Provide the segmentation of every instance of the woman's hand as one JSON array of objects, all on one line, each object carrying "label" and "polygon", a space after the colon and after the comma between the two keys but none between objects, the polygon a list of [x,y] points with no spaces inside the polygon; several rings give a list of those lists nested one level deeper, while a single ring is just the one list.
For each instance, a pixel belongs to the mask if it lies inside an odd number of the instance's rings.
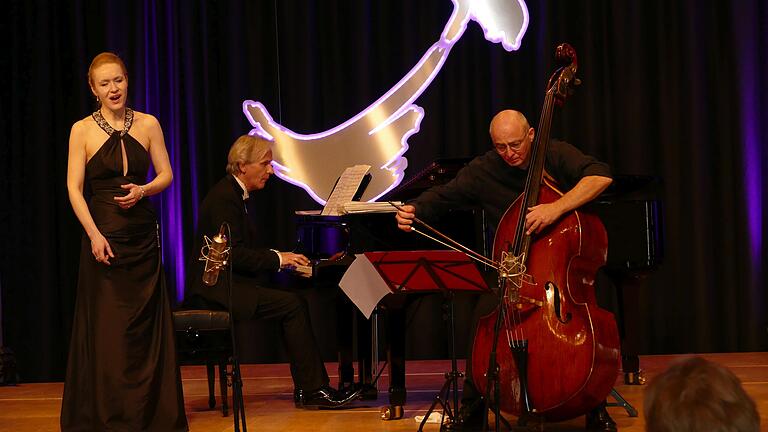
[{"label": "woman's hand", "polygon": [[91,243],[92,253],[97,261],[105,264],[110,266],[109,258],[114,258],[114,255],[108,242],[104,236],[99,233],[91,239]]},{"label": "woman's hand", "polygon": [[114,199],[122,209],[128,209],[132,207],[140,200],[144,197],[145,193],[144,188],[141,186],[130,183],[129,184],[121,185],[121,188],[130,191],[125,196],[119,197],[114,197]]}]

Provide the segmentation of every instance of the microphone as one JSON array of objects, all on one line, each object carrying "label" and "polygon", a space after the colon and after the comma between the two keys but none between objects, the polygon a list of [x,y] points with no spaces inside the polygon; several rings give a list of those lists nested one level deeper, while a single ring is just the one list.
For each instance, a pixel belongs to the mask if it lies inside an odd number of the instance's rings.
[{"label": "microphone", "polygon": [[198,260],[206,262],[202,279],[204,284],[208,286],[214,286],[217,282],[220,270],[227,265],[227,261],[229,257],[228,237],[225,233],[225,223],[222,223],[219,231],[212,239],[204,235],[205,244],[201,249],[201,256]]}]

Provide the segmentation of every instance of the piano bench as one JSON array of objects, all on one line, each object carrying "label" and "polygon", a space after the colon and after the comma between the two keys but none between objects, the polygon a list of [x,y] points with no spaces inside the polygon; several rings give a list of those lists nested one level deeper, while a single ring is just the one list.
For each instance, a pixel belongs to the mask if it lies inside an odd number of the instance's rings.
[{"label": "piano bench", "polygon": [[230,328],[230,315],[227,311],[205,310],[184,310],[173,312],[173,320],[175,332],[178,365],[205,365],[207,374],[209,401],[209,408],[213,409],[216,404],[214,392],[215,379],[214,366],[218,363],[223,416],[228,416],[227,385],[227,365],[231,362],[232,352],[232,342]]}]

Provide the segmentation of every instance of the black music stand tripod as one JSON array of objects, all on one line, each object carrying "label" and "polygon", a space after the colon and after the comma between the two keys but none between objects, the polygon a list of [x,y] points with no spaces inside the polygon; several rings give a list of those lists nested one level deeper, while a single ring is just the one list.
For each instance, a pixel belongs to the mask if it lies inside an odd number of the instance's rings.
[{"label": "black music stand tripod", "polygon": [[[454,291],[458,290],[467,291],[483,291],[488,290],[473,263],[463,253],[448,251],[422,252],[416,257],[408,253],[390,253],[397,258],[373,264],[393,291],[399,291],[407,288],[412,291],[440,291],[443,295],[443,317],[448,322],[450,333],[450,342],[451,370],[445,373],[445,381],[441,389],[435,397],[419,427],[418,432],[422,431],[431,414],[439,404],[442,408],[441,427],[447,418],[449,422],[455,422],[458,411],[459,402],[458,391],[458,380],[465,375],[458,370],[455,343]],[[401,281],[395,282],[388,276],[384,267],[388,264],[393,265],[408,265],[412,266],[403,277]],[[422,268],[428,277],[424,280],[424,274],[420,273],[421,281],[417,275]],[[446,282],[446,278],[450,278],[450,282]]]},{"label": "black music stand tripod", "polygon": [[[448,321],[450,333],[450,342],[451,370],[445,373],[445,382],[433,401],[420,424],[418,431],[422,432],[423,428],[427,422],[431,414],[439,404],[443,408],[440,425],[444,424],[446,417],[450,422],[455,423],[459,405],[458,398],[458,380],[465,375],[457,369],[457,361],[455,347],[455,326],[454,303],[454,294],[445,288],[443,292],[444,297],[443,306],[443,319]],[[428,266],[427,271],[434,273]],[[443,283],[437,279],[434,280],[440,284]],[[451,399],[453,403],[451,406]]]}]

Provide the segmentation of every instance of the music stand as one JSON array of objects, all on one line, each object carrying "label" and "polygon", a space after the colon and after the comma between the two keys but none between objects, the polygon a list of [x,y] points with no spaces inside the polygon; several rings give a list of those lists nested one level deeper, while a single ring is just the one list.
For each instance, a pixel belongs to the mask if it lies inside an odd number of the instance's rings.
[{"label": "music stand", "polygon": [[455,341],[454,291],[471,291],[480,292],[488,290],[483,278],[470,258],[461,252],[449,251],[397,251],[395,252],[367,252],[366,256],[393,293],[406,292],[441,292],[443,296],[444,319],[448,321],[450,336],[451,371],[445,373],[445,381],[425,415],[418,430],[421,432],[427,420],[438,404],[442,407],[441,426],[447,416],[450,422],[456,422],[455,415],[458,411],[458,379],[465,375],[457,370]]}]

